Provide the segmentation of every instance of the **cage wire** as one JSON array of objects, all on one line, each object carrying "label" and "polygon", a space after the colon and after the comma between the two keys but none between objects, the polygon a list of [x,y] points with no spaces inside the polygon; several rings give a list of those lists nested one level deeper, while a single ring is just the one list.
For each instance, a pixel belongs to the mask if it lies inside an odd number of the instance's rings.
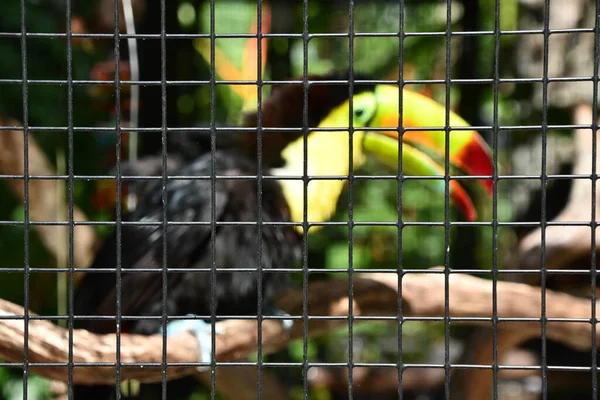
[{"label": "cage wire", "polygon": [[[579,153],[571,141],[561,142],[573,147],[571,165],[588,158],[591,170],[562,172],[553,160],[561,146],[552,144],[557,131],[597,131],[600,0],[571,2],[577,16],[572,25],[561,25],[561,0],[519,1],[437,1],[419,2],[404,0],[372,3],[349,1],[342,4],[323,2],[267,3],[263,1],[231,3],[227,10],[216,0],[168,2],[161,0],[159,4],[132,0],[120,2],[99,0],[94,7],[67,0],[63,2],[46,1],[11,0],[18,13],[7,9],[6,19],[0,18],[0,39],[7,45],[17,41],[20,60],[6,51],[7,58],[20,64],[18,74],[9,74],[10,63],[0,71],[0,85],[4,88],[20,86],[18,94],[8,89],[0,89],[0,127],[2,136],[18,130],[23,142],[22,169],[17,171],[9,165],[12,161],[0,162],[0,175],[4,192],[11,190],[22,206],[22,215],[0,211],[0,236],[6,245],[1,248],[8,254],[17,250],[8,237],[23,230],[22,267],[2,264],[3,276],[22,274],[23,299],[12,296],[14,288],[0,282],[0,298],[22,304],[24,311],[23,315],[1,317],[0,321],[24,320],[22,359],[0,362],[0,394],[7,398],[49,398],[51,394],[40,395],[35,386],[35,369],[67,367],[65,398],[78,398],[73,388],[82,381],[76,379],[77,369],[115,366],[115,377],[108,393],[115,398],[134,397],[140,393],[155,398],[177,398],[177,386],[168,384],[170,370],[182,368],[182,364],[169,362],[168,333],[174,321],[207,321],[208,326],[193,325],[203,352],[208,350],[211,358],[185,365],[211,372],[208,379],[196,381],[195,392],[204,393],[209,399],[227,398],[218,382],[220,374],[229,367],[256,369],[256,386],[239,386],[254,393],[239,392],[239,398],[270,398],[282,384],[288,398],[375,399],[409,398],[422,399],[474,399],[482,393],[495,399],[564,398],[561,390],[581,391],[583,397],[598,398],[596,330],[596,172],[597,142],[595,133],[591,135],[591,154]],[[444,106],[443,126],[437,128],[443,135],[441,176],[404,175],[407,160],[398,156],[395,172],[367,165],[369,174],[361,174],[354,160],[363,156],[364,141],[356,142],[355,135],[386,130],[380,127],[359,125],[356,104],[364,106],[361,94],[365,85],[396,85],[403,89],[415,87]],[[451,276],[458,273],[491,280],[491,317],[462,317],[451,314]],[[491,148],[491,175],[456,175],[450,161],[455,155],[450,147],[452,133],[472,131],[480,132]],[[403,302],[403,282],[407,274],[442,274],[444,278],[443,315],[422,317],[411,314],[411,305]],[[397,274],[396,312],[379,315],[364,314],[354,295],[357,281],[369,276],[364,273]],[[348,132],[348,138],[341,148],[347,148],[350,156],[345,163],[349,174],[321,173],[309,165],[310,137],[316,132]],[[41,320],[67,322],[68,362],[34,362],[29,337],[32,323]],[[217,360],[221,320],[257,320],[256,356],[232,361]],[[309,100],[310,88],[347,86],[347,127],[315,127]],[[116,359],[114,363],[76,361],[75,330],[79,324],[99,327],[112,321],[111,331],[89,329],[94,332],[116,335]],[[347,278],[347,312],[350,317],[315,315],[309,313],[313,299],[309,297],[310,288],[318,278],[336,279],[343,275]],[[78,229],[82,227],[115,232],[113,248],[115,265],[97,265],[88,270],[77,258]],[[499,311],[507,309],[499,302],[507,300],[498,296],[500,282],[512,279],[513,275],[529,288],[537,288],[541,297],[541,309],[528,313],[537,317],[499,317]],[[302,138],[301,171],[300,176],[276,175],[268,164],[271,133],[283,133]],[[115,311],[107,314],[96,304],[96,312],[90,315],[76,315],[77,303],[75,297],[80,274],[95,275],[87,283],[101,285],[108,272],[114,278],[114,303],[109,304]],[[276,86],[302,86],[301,98],[294,104],[301,105],[302,110],[294,110],[299,129],[263,125],[263,121],[273,116],[264,110]],[[121,357],[122,337],[129,334],[134,323],[144,326],[137,333],[162,335],[161,363],[125,363]],[[236,89],[225,94],[224,87],[256,87],[256,127],[223,126],[223,115],[232,111],[219,109]],[[252,155],[257,173],[240,174],[245,167],[234,167],[219,175],[225,149],[220,140],[233,132],[249,135],[256,132],[256,151]],[[347,188],[338,205],[338,211],[330,221],[311,222],[309,210],[312,206],[308,183],[343,180]],[[296,289],[301,290],[301,316],[273,313],[265,298],[273,288],[266,276],[285,273],[296,280]],[[452,206],[453,184],[459,181],[468,186],[481,179],[492,179],[490,199],[474,194],[476,206],[482,207],[479,221],[465,221],[455,218]],[[573,293],[572,287],[560,286],[562,279],[569,285],[577,278],[578,295],[590,300],[590,318],[548,317],[547,298],[549,291]],[[360,42],[369,39],[393,40],[399,53],[383,61],[395,66],[382,77],[377,75],[384,66],[377,64],[370,72],[374,79],[357,78],[363,72],[357,65],[356,54],[365,52]],[[227,41],[255,40],[256,56],[251,67],[245,58],[237,68],[257,69],[255,76],[232,79],[220,77],[216,67],[227,60]],[[301,324],[299,355],[295,359],[293,344],[273,356],[273,349],[263,346],[264,327],[262,323],[269,320],[292,321],[296,329]],[[274,273],[266,261],[275,255],[265,237],[296,232],[301,228],[299,236],[300,266],[280,265]],[[568,67],[551,73],[551,58],[561,49],[578,54],[569,47],[584,35],[593,35],[593,40],[580,51],[593,51],[593,62],[574,67],[578,74],[569,74]],[[518,323],[539,324],[539,335],[525,343],[518,343],[535,361],[525,365],[506,361],[506,339],[518,329]],[[51,194],[40,191],[36,182],[67,181],[66,219],[44,219],[44,207],[56,207],[37,200]],[[45,243],[48,248],[48,236],[38,232],[50,227],[67,230],[67,264],[48,269],[50,262],[37,254]],[[171,145],[170,136],[184,134],[206,135],[194,142],[210,155],[203,175],[189,174],[194,169],[178,169],[182,165],[194,163],[179,154],[172,157],[173,150],[194,152],[193,143]],[[62,315],[44,303],[56,296],[43,293],[40,279],[34,277],[66,272],[68,279],[66,298],[68,315]],[[557,345],[561,340],[549,333],[548,322],[559,324],[587,323],[593,326],[590,337],[581,337],[582,347],[577,349]],[[53,148],[52,139],[66,146],[66,175],[39,172],[39,161],[32,158],[40,146],[45,150]],[[193,307],[178,308],[178,313],[172,314],[171,293],[200,287],[209,291],[208,312],[194,312]],[[395,132],[399,138],[397,152],[402,156],[414,146],[401,139],[415,132],[425,135],[435,124],[418,127],[405,126],[401,115],[409,109],[405,91],[399,90]],[[175,234],[182,231],[187,228],[199,235],[205,246],[194,251],[203,251],[201,258],[207,265],[184,265],[173,260],[186,250],[172,248],[178,245],[190,245]],[[227,248],[219,235],[249,232],[249,226],[257,230],[245,240],[243,251],[254,252],[244,265],[219,265],[221,254],[239,255],[240,249]],[[238,291],[243,284],[256,292],[242,299],[247,303],[256,302],[256,313],[239,315],[234,306],[220,311],[217,293],[229,290]],[[91,202],[94,184],[101,181],[114,181],[114,200],[110,205],[110,212],[96,213],[97,220],[86,219],[80,208],[93,215],[93,206],[82,201]],[[96,116],[78,116],[92,103],[82,102],[86,88],[101,91],[110,89],[109,100],[111,110],[102,122],[91,122]],[[114,167],[83,166],[87,160],[75,159],[78,151],[90,156],[101,149],[90,132],[115,139],[107,145],[114,150]],[[241,3],[254,6],[255,33],[239,33],[242,22],[234,23],[234,33],[222,33],[223,27],[217,23],[218,13],[248,14]],[[65,123],[52,123],[61,120],[40,114],[38,107],[44,104],[35,96],[45,96],[39,88],[58,87],[65,102],[55,101],[62,110]],[[553,100],[553,88],[574,84],[586,82],[593,87],[590,99],[565,106],[565,96],[558,101]],[[251,190],[241,196],[248,204],[256,204],[256,220],[237,220],[236,210],[247,210],[243,202],[223,207],[224,198],[223,187]],[[292,200],[302,197],[302,221],[277,220],[268,206],[273,201],[272,196],[282,196],[287,215]],[[197,199],[198,193],[191,191],[176,195],[168,191],[185,181],[192,188],[208,188],[203,182],[210,182],[210,195],[204,194],[201,213],[176,214],[177,207],[195,207],[200,205],[185,203],[185,199]],[[523,59],[516,59],[504,46],[520,47],[521,52],[536,50],[525,46],[534,38],[541,38],[538,61],[529,71],[540,71],[539,76],[526,76]],[[111,41],[108,79],[87,78],[81,71],[101,59],[99,50],[91,48]],[[160,367],[162,377],[152,391],[139,391],[148,384],[123,377],[123,370]],[[419,47],[437,40],[444,40],[440,51],[426,51],[421,54],[421,64],[414,68],[431,67],[430,76],[423,80],[410,68],[419,62],[406,58]],[[321,341],[315,339],[309,327],[323,321],[345,321],[347,327],[341,335],[331,334]],[[443,208],[430,211],[438,204],[410,184],[416,182],[431,182],[443,180]],[[390,195],[376,185],[394,184],[393,220],[384,220],[386,209],[381,204],[368,214],[364,211],[371,202],[378,204],[376,197]],[[529,264],[518,259],[524,249],[515,243],[539,227],[539,246],[535,248]],[[579,247],[575,255],[566,248],[552,254],[547,247],[547,235],[561,228],[556,235],[565,237],[568,246]],[[130,299],[134,295],[147,295],[151,290],[158,308],[124,312],[124,308],[141,299]],[[273,182],[302,181],[302,192],[286,197],[284,192],[272,194]],[[517,149],[539,151],[538,165],[522,165],[510,157]],[[314,79],[318,73],[339,65],[340,61],[347,64],[348,78]],[[387,17],[386,29],[365,30],[358,20],[370,12],[377,14],[374,25]],[[36,41],[64,44],[66,60],[56,61],[64,55],[53,54],[54,48],[44,55]],[[585,102],[591,112],[591,121],[564,123]],[[208,58],[203,66],[191,55],[198,40],[208,43]],[[416,268],[408,264],[417,259],[413,249],[419,250],[418,258],[443,264],[443,269]],[[202,286],[172,286],[193,271],[206,283]],[[191,114],[182,112],[191,103],[207,117],[208,127],[197,124]],[[466,115],[472,126],[454,126],[452,104]],[[148,254],[138,255],[143,239],[157,234],[160,246],[145,249]],[[412,352],[428,335],[435,337],[439,344],[428,342],[423,346],[425,356],[415,361]],[[557,219],[560,210],[569,203],[582,219]],[[520,190],[528,190],[527,205],[518,210],[511,198]],[[301,53],[300,74],[294,75],[290,66],[292,50]],[[139,285],[149,284],[145,290],[135,292],[125,271],[140,276]],[[142,162],[145,155],[152,162],[153,170],[143,169],[131,174],[131,165]],[[386,324],[398,331],[394,334],[377,327],[375,333],[358,329],[370,322],[379,327]],[[220,272],[235,273],[246,280],[224,283]],[[152,215],[136,214],[135,208],[150,204],[156,206]],[[139,235],[140,248],[127,248],[122,242]],[[423,22],[423,31],[414,30],[424,14],[435,21],[439,24]],[[332,146],[322,153],[334,163],[338,149]],[[204,293],[188,292],[191,304],[206,298]],[[264,39],[284,46],[282,52],[266,48]],[[379,261],[370,246],[389,253],[385,261]],[[49,31],[40,14],[64,30]],[[80,27],[78,16],[88,10],[86,30]],[[589,182],[590,188],[575,192],[575,181]],[[567,233],[570,229],[587,232],[573,241]],[[413,217],[407,196],[419,199]],[[323,227],[321,232],[316,240],[311,238],[310,228]],[[426,376],[431,371],[443,371],[443,375],[428,381]],[[463,332],[461,323],[486,326],[490,329],[475,327]],[[552,37],[570,37],[564,44],[553,44]],[[376,382],[387,382],[393,372],[393,382],[378,390]],[[320,53],[334,53],[335,63],[325,59]],[[395,248],[391,254],[384,248],[391,239]],[[569,191],[557,186],[565,180],[571,185]],[[40,72],[40,60],[47,56],[45,71]],[[528,84],[530,91],[519,92],[515,87]],[[288,238],[277,237],[281,246],[288,246]],[[201,33],[201,21],[208,21],[207,32]],[[331,261],[335,255],[347,265],[340,269],[338,261]],[[224,375],[227,387],[227,379],[241,379],[240,375]],[[91,57],[85,68],[78,57]],[[488,379],[491,371],[491,386],[477,386]],[[522,29],[518,26],[532,22],[538,26]],[[264,70],[262,61],[267,51],[270,57]],[[66,137],[57,141],[50,136],[66,133]],[[542,103],[536,106],[531,98],[539,95]],[[332,26],[323,26],[327,18],[336,20]],[[427,60],[444,60],[438,64],[427,66]],[[278,103],[282,111],[288,104],[285,98]],[[391,346],[392,358],[381,355]],[[521,63],[520,67],[506,68],[507,63]],[[237,244],[237,236],[232,236],[227,245]],[[329,43],[316,50],[312,43]],[[22,97],[22,106],[15,108],[15,100]],[[540,182],[539,188],[531,189],[531,181]],[[512,165],[514,174],[504,167],[503,163]],[[127,215],[143,215],[139,220],[133,220]],[[151,267],[151,257],[156,257],[158,265]],[[240,104],[232,100],[231,107],[241,109]],[[341,356],[335,352],[336,345],[342,347]],[[86,286],[95,297],[96,287]],[[483,26],[484,16],[494,15]],[[373,41],[370,45],[373,52],[379,51]],[[420,220],[418,216],[433,217],[433,220]],[[540,141],[539,146],[533,144],[535,134]],[[422,293],[428,297],[437,297],[436,293]],[[526,230],[518,237],[513,230]],[[159,328],[151,332],[146,329],[151,325]],[[246,310],[247,304],[238,304],[239,309]],[[9,18],[20,16],[18,24]],[[314,69],[310,64],[311,57],[316,60]],[[573,376],[582,377],[580,381],[568,379]],[[90,162],[98,162],[102,157],[96,156]],[[514,21],[514,25],[505,25],[505,20]],[[202,343],[209,333],[210,343]],[[389,29],[391,19],[397,28]],[[460,68],[458,75],[453,69],[457,64]],[[13,384],[22,378],[22,386]],[[83,135],[89,135],[93,138],[79,139]],[[460,100],[453,98],[458,90]],[[371,185],[368,193],[363,185]],[[242,329],[237,335],[248,334]],[[584,26],[584,20],[594,25]],[[362,55],[361,62],[370,57]],[[295,368],[302,373],[289,372]],[[13,371],[21,371],[19,378]],[[419,237],[410,236],[419,231]],[[9,207],[8,200],[1,203]],[[102,299],[92,298],[100,304]],[[13,189],[22,183],[21,189]]]}]

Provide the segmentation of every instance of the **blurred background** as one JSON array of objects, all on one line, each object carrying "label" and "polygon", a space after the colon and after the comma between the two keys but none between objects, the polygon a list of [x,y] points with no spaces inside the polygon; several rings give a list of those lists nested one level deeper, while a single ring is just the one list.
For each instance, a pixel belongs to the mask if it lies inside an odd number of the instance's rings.
[{"label": "blurred background", "polygon": [[[500,175],[539,175],[542,167],[542,138],[540,126],[544,120],[556,126],[572,124],[574,109],[582,104],[592,104],[593,86],[591,82],[558,81],[549,86],[547,115],[542,110],[543,38],[541,34],[520,34],[515,30],[544,28],[544,1],[502,0],[497,8],[493,0],[451,0],[451,30],[456,33],[447,44],[447,1],[405,0],[403,8],[396,1],[356,2],[353,15],[354,32],[398,33],[401,19],[406,36],[403,42],[403,61],[399,62],[399,36],[355,38],[354,43],[354,69],[381,79],[398,79],[400,66],[405,80],[436,80],[406,86],[445,103],[447,68],[452,78],[478,81],[451,84],[451,107],[474,126],[492,126],[497,109],[497,122],[512,129],[501,129],[495,139],[492,130],[480,130],[490,145],[495,143]],[[122,85],[119,110],[115,106],[115,86],[95,82],[115,79],[114,0],[73,0],[70,22],[73,33],[104,34],[101,38],[74,37],[69,48],[66,38],[47,35],[66,32],[67,16],[65,0],[25,0],[26,42],[26,78],[36,81],[27,87],[27,116],[23,112],[23,51],[21,37],[21,1],[4,0],[0,20],[0,120],[11,126],[27,121],[34,139],[56,174],[67,175],[69,162],[67,125],[78,127],[73,134],[72,168],[75,175],[104,175],[115,165],[117,137],[115,131],[117,117],[123,127],[131,126],[131,86]],[[29,309],[43,315],[66,315],[69,294],[66,275],[53,269],[67,264],[68,242],[65,226],[47,227],[60,239],[52,252],[37,229],[29,229],[29,248],[26,256],[24,226],[9,223],[24,220],[24,202],[6,178],[0,181],[0,297],[23,305],[26,284],[21,270],[26,257],[30,267],[47,269],[29,274]],[[445,229],[440,226],[409,225],[399,234],[395,226],[356,227],[353,238],[353,267],[397,269],[399,254],[404,268],[416,269],[445,265]],[[550,24],[557,28],[580,28],[577,32],[552,35],[549,48],[550,76],[557,77],[589,76],[593,73],[594,1],[553,0]],[[453,226],[450,230],[449,267],[481,271],[480,276],[489,276],[493,265],[507,269],[521,239],[534,228],[506,224],[497,228],[497,252],[494,251],[492,226]],[[542,215],[540,179],[502,179],[497,186],[497,218],[499,222],[539,221]],[[175,84],[167,88],[167,126],[174,127],[210,126],[210,86],[206,84]],[[397,181],[357,180],[354,187],[354,221],[398,221]],[[169,81],[210,80],[210,65],[205,59],[206,39],[182,37],[167,40],[166,76]],[[444,358],[444,323],[411,321],[403,324],[403,359],[405,363],[442,363]],[[348,266],[348,228],[331,226],[310,237],[309,262],[312,268],[324,267],[332,272],[312,275],[311,279],[332,279]],[[398,363],[397,325],[367,323],[354,327],[354,362]],[[115,219],[116,187],[112,180],[75,180],[72,193],[76,205],[90,221],[110,221]],[[303,38],[269,37],[264,79],[280,80],[303,75]],[[209,33],[210,3],[203,0],[169,0],[166,5],[166,33],[173,34]],[[161,40],[155,37],[136,41],[140,69],[132,68],[127,40],[120,41],[120,79],[129,81],[137,72],[141,81],[161,80]],[[314,37],[308,43],[308,73],[321,74],[349,66],[349,39]],[[403,190],[403,222],[444,221],[444,202],[414,181],[406,181]],[[310,1],[308,5],[307,29],[312,34],[348,32],[350,24],[347,2]],[[256,21],[257,4],[253,1],[215,2],[215,33],[249,33]],[[355,371],[361,384],[354,387],[354,399],[397,399],[397,371],[391,367]],[[547,130],[545,163],[548,174],[570,174],[576,155],[572,132],[568,128]],[[348,398],[346,368],[311,368],[309,383],[310,399],[328,400]],[[304,3],[295,1],[270,3],[270,21],[263,23],[263,31],[280,34],[302,34]],[[309,342],[309,360],[319,362],[345,362],[348,357],[347,331],[343,330]],[[220,123],[236,123],[244,105],[239,90],[225,85],[216,85],[215,119]],[[139,128],[162,126],[160,85],[140,85]],[[137,34],[158,34],[161,30],[161,11],[157,1],[131,0]],[[436,399],[443,390],[443,381],[424,370],[404,382],[407,398]],[[566,206],[572,180],[548,178],[545,217],[551,219]],[[22,372],[15,368],[0,368],[0,399],[22,399]],[[521,383],[503,391],[505,398],[536,398],[540,385],[526,372],[502,380]],[[550,395],[561,399],[563,391],[587,394],[590,388],[589,372],[579,380],[564,377],[551,380]],[[216,46],[244,74],[243,52],[249,39],[216,39]],[[269,368],[291,391],[292,398],[302,398],[302,368]],[[140,133],[135,149],[138,157],[161,154],[160,131]],[[474,329],[451,325],[452,359],[459,357]],[[28,399],[52,398],[48,380],[30,377]],[[270,356],[269,360],[302,362],[303,342],[293,342],[286,351]],[[66,180],[60,180],[51,192],[29,194],[57,199],[57,204],[66,204],[69,194]],[[493,213],[491,200],[475,193],[481,221],[491,221]],[[579,361],[571,350],[556,349],[557,364],[587,362],[588,354]],[[73,86],[71,114],[67,82],[52,83],[47,80],[67,80],[69,64],[73,79],[83,81]],[[122,134],[121,155],[125,160],[132,144],[130,133]],[[113,228],[94,225],[94,234],[101,238]],[[504,81],[498,84],[497,108],[494,103],[495,70]],[[348,211],[342,206],[334,220],[347,221]],[[59,206],[55,220],[65,220],[68,209]],[[369,164],[367,174],[389,174]],[[538,343],[529,345],[530,353],[539,357]],[[494,37],[496,21],[501,31],[513,32]],[[193,399],[211,398],[208,393],[198,393]],[[121,33],[126,33],[125,19],[120,20]],[[449,67],[446,51],[450,45]]]}]

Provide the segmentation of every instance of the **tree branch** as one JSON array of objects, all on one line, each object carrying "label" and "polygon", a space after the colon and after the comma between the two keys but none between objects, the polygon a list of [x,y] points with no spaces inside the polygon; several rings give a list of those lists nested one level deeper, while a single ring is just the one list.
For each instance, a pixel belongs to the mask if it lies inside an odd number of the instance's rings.
[{"label": "tree branch", "polygon": [[[592,229],[588,226],[565,226],[556,225],[546,227],[545,245],[546,249],[546,269],[567,269],[570,263],[576,262],[583,257],[590,257],[592,252]],[[592,207],[600,208],[600,184],[596,188],[597,195],[595,205],[592,201],[592,179],[573,179],[572,186],[567,204],[561,212],[552,222],[569,222],[590,223],[592,215]],[[574,129],[575,159],[572,173],[578,175],[592,175],[593,151],[593,139],[594,135],[599,139],[599,133],[592,134],[591,129]],[[542,247],[541,238],[541,228],[536,228],[521,240],[513,261],[521,269],[540,269]],[[573,123],[577,125],[592,124],[593,109],[589,104],[581,104],[574,109]],[[528,276],[528,283],[534,283],[536,276]],[[596,163],[600,162],[600,151],[596,151]],[[596,139],[596,146],[600,142]]]},{"label": "tree branch", "polygon": [[[398,372],[395,368],[375,367],[354,367],[353,372],[353,392],[358,395],[368,396],[381,395],[396,393],[398,389]],[[404,392],[426,391],[442,387],[445,379],[445,371],[441,368],[424,368],[407,368],[402,373],[402,387]],[[309,379],[310,384],[317,386],[326,387],[337,393],[347,393],[349,386],[348,372],[343,369],[323,367],[312,367]],[[515,366],[519,365],[532,366],[539,365],[539,361],[528,352],[520,350],[512,350],[499,362],[505,365]],[[516,380],[521,380],[540,373],[532,369],[501,369],[498,373],[499,379]],[[426,364],[444,364],[444,356],[443,352],[425,360]],[[452,369],[450,373],[452,385],[456,383],[455,375],[458,369]],[[450,362],[454,364],[458,361],[450,357]],[[553,379],[560,380],[559,376],[554,376]],[[459,394],[455,398],[465,398]],[[485,393],[480,399],[486,398]],[[455,397],[451,391],[451,398]],[[553,380],[553,385],[557,383]]]},{"label": "tree branch", "polygon": [[[57,180],[49,179],[29,179],[29,208],[31,221],[57,221],[59,209],[68,210],[67,204],[60,204],[56,195],[58,188]],[[24,136],[22,129],[0,131],[0,174],[7,175],[23,175],[25,155]],[[97,237],[91,226],[77,225],[74,229],[74,266],[80,268],[86,267],[91,263],[94,253]],[[56,175],[56,171],[44,153],[37,144],[33,135],[28,136],[28,175],[50,176]],[[34,225],[42,241],[51,254],[56,258],[68,248],[68,244],[61,241],[68,236],[58,234],[59,229],[66,229],[66,226]],[[24,200],[24,179],[4,179],[6,184],[19,199]],[[87,221],[86,216],[78,207],[74,207],[74,221]],[[10,119],[3,119],[0,115],[0,126],[21,126],[20,122]],[[77,278],[84,274],[75,274]]]},{"label": "tree branch", "polygon": [[[470,324],[489,325],[483,318],[492,318],[492,281],[453,272],[450,277],[449,296],[451,318],[480,318],[462,322]],[[405,317],[444,317],[445,277],[439,270],[405,275],[402,280],[402,291]],[[121,378],[148,382],[161,380],[162,335],[146,336],[123,334],[121,338]],[[397,314],[397,274],[364,274],[353,280],[354,316],[392,316]],[[66,363],[69,357],[68,344],[69,332],[47,321],[37,319],[29,321],[28,358],[30,363]],[[216,337],[216,358],[219,363],[245,358],[257,350],[257,321],[228,320],[218,323],[224,333]],[[539,288],[513,282],[497,282],[497,308],[499,318],[539,318],[541,307]],[[13,362],[22,363],[24,339],[23,308],[0,299],[0,357]],[[308,290],[310,316],[348,316],[347,279],[335,280],[311,284]],[[116,335],[96,335],[83,330],[74,330],[73,335],[73,361],[77,363],[114,363],[116,359]],[[199,347],[190,333],[167,340],[167,362],[181,364],[168,367],[168,380],[196,372],[190,364],[199,359]],[[548,318],[576,318],[587,319],[591,317],[591,304],[588,300],[547,290],[546,313]],[[591,324],[587,322],[547,322],[547,336],[580,350],[591,348]],[[289,340],[302,338],[304,329],[301,321],[297,318],[289,338],[277,320],[264,320],[262,329],[263,351],[266,355],[285,347]],[[87,384],[114,383],[115,365],[87,368],[78,366],[74,368],[74,382]],[[522,341],[540,335],[540,322],[503,322],[499,326]],[[310,319],[308,329],[310,337],[321,335],[333,329],[345,326],[348,321],[337,319]],[[302,292],[297,290],[284,297],[277,305],[293,316],[302,316]],[[30,366],[30,371],[49,378],[66,380],[67,370],[64,366],[42,367]],[[132,363],[155,364],[142,367],[125,366]]]}]

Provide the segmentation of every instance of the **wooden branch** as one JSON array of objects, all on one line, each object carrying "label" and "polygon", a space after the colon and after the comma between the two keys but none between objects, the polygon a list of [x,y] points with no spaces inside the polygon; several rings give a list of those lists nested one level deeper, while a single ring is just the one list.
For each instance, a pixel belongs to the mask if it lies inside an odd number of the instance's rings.
[{"label": "wooden branch", "polygon": [[[60,204],[57,195],[58,185],[55,179],[29,179],[29,208],[31,221],[56,221],[59,208],[67,210],[67,204]],[[0,133],[0,174],[11,175],[23,175],[25,154],[24,143],[24,135],[22,130],[5,130]],[[97,237],[91,226],[83,226],[79,225],[74,228],[74,266],[80,268],[86,267],[91,263],[94,253]],[[38,145],[32,134],[28,136],[28,174],[46,176],[56,175],[56,171],[44,153]],[[34,225],[42,241],[51,254],[58,259],[68,246],[66,242],[67,235],[58,234],[62,228],[66,230],[65,226]],[[5,183],[19,199],[24,200],[24,181],[20,179],[5,179]],[[74,207],[74,221],[87,221],[86,215],[78,208]],[[0,115],[0,126],[20,126],[20,122],[10,119],[3,119]],[[75,274],[78,279],[81,274]]]},{"label": "wooden branch", "polygon": [[[237,367],[221,366],[217,366],[215,384],[216,391],[223,399],[248,400],[258,400],[258,371],[256,367],[252,366]],[[261,399],[269,399],[286,400],[291,399],[288,387],[282,384],[276,376],[272,373],[273,368],[265,369],[264,367],[261,372]],[[211,379],[211,371],[197,373],[199,379],[205,383],[206,387],[210,387]]]},{"label": "wooden branch", "polygon": [[[405,316],[430,317],[444,317],[445,292],[444,274],[436,273],[416,273],[404,275],[402,289]],[[354,315],[368,316],[397,315],[397,277],[395,273],[384,274],[370,274],[353,280]],[[463,274],[451,274],[449,291],[450,317],[492,317],[492,282]],[[68,359],[68,331],[43,320],[33,320],[29,322],[28,358],[31,363],[49,362],[66,363]],[[242,359],[257,350],[256,321],[229,320],[218,323],[224,332],[216,338],[216,359],[221,362]],[[539,318],[541,305],[539,288],[513,282],[498,282],[497,286],[498,316],[502,318]],[[308,311],[310,316],[348,316],[347,280],[343,279],[310,284]],[[4,301],[0,301],[0,330],[0,358],[13,362],[23,362],[24,323],[14,317],[23,315],[23,308]],[[116,358],[115,335],[95,335],[83,330],[75,330],[73,334],[73,360],[78,363],[114,363]],[[162,356],[162,335],[146,336],[123,334],[121,338],[121,363],[160,363]],[[591,318],[590,301],[565,294],[547,291],[546,313],[548,318]],[[580,350],[591,348],[591,324],[582,322],[547,322],[547,336]],[[289,338],[277,320],[263,321],[263,352],[267,354],[285,347],[289,340],[303,338],[303,323],[297,319]],[[190,333],[167,340],[167,362],[172,363],[193,363],[199,359],[199,347]],[[115,366],[99,367],[78,367],[74,367],[74,382],[96,384],[114,382]],[[162,380],[160,367],[142,367],[122,366],[121,379],[134,379],[145,382]],[[501,322],[501,329],[512,332],[523,341],[540,335],[540,324],[536,322]],[[310,319],[308,328],[309,336],[314,337],[347,324],[345,320]],[[297,290],[282,298],[278,305],[293,316],[301,316],[303,307],[301,291]],[[30,371],[49,378],[66,380],[67,369],[63,367],[31,367]],[[168,380],[195,372],[194,368],[178,365],[168,367]],[[470,321],[469,324],[490,325],[483,321]]]},{"label": "wooden branch", "polygon": [[[398,370],[390,368],[357,367],[353,368],[353,393],[363,395],[373,395],[378,394],[382,395],[396,393],[398,388]],[[443,386],[446,372],[440,368],[410,368],[404,370],[402,376],[402,385],[404,392],[424,391]],[[312,367],[309,379],[310,383],[317,386],[324,386],[338,393],[347,393],[349,383],[347,370],[338,368]],[[518,366],[532,366],[539,365],[539,360],[526,351],[514,350],[506,355],[500,362],[505,365]],[[539,371],[528,369],[515,370],[511,369],[501,369],[498,374],[499,378],[517,380],[536,375]],[[444,357],[441,353],[439,358],[425,361],[428,363],[444,364]],[[454,376],[457,370],[453,368],[450,372],[451,376],[451,383],[455,383]],[[451,359],[451,363],[456,363],[456,360]],[[455,398],[465,398],[458,395]],[[450,398],[454,398],[453,392]],[[486,398],[482,395],[481,399]]]},{"label": "wooden branch", "polygon": [[[590,227],[582,226],[551,226],[546,228],[546,268],[551,269],[567,268],[569,264],[584,257],[590,257],[592,251],[591,244],[592,231]],[[592,210],[592,185],[590,179],[574,179],[567,205],[552,222],[591,222]],[[541,260],[541,228],[536,228],[521,240],[513,262],[521,269],[539,269]],[[579,129],[574,131],[575,149],[576,153],[573,174],[590,175],[592,171],[592,161],[593,135],[590,129]],[[592,107],[586,104],[574,108],[574,125],[592,124]],[[596,209],[600,210],[600,185],[596,185]],[[597,148],[596,159],[596,173],[600,173],[600,149]],[[600,143],[600,134],[596,132],[597,144]],[[584,266],[579,268],[589,268],[589,263]],[[600,231],[597,230],[597,237],[600,237]],[[600,220],[598,212],[595,219]]]}]

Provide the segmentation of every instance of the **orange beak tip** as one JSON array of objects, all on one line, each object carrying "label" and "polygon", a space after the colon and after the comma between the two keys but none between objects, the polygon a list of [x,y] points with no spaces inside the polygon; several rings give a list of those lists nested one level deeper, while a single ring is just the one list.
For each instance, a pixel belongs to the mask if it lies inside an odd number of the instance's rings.
[{"label": "orange beak tip", "polygon": [[478,215],[474,207],[472,213],[468,214],[467,217],[467,218],[469,222],[473,222],[477,220]]},{"label": "orange beak tip", "polygon": [[[462,167],[468,174],[476,175],[491,176],[493,173],[493,163],[488,150],[487,146],[481,137],[476,136],[457,154],[456,158],[461,161]],[[489,179],[484,179],[479,181],[485,190],[490,196],[493,192],[493,180]]]},{"label": "orange beak tip", "polygon": [[472,202],[467,197],[468,201],[462,204],[459,204],[459,207],[464,215],[468,222],[473,222],[477,220],[478,214]]},{"label": "orange beak tip", "polygon": [[456,205],[468,221],[472,222],[476,220],[478,215],[477,211],[471,199],[467,193],[461,185],[456,181],[451,181],[451,191],[450,196],[452,200]]}]

